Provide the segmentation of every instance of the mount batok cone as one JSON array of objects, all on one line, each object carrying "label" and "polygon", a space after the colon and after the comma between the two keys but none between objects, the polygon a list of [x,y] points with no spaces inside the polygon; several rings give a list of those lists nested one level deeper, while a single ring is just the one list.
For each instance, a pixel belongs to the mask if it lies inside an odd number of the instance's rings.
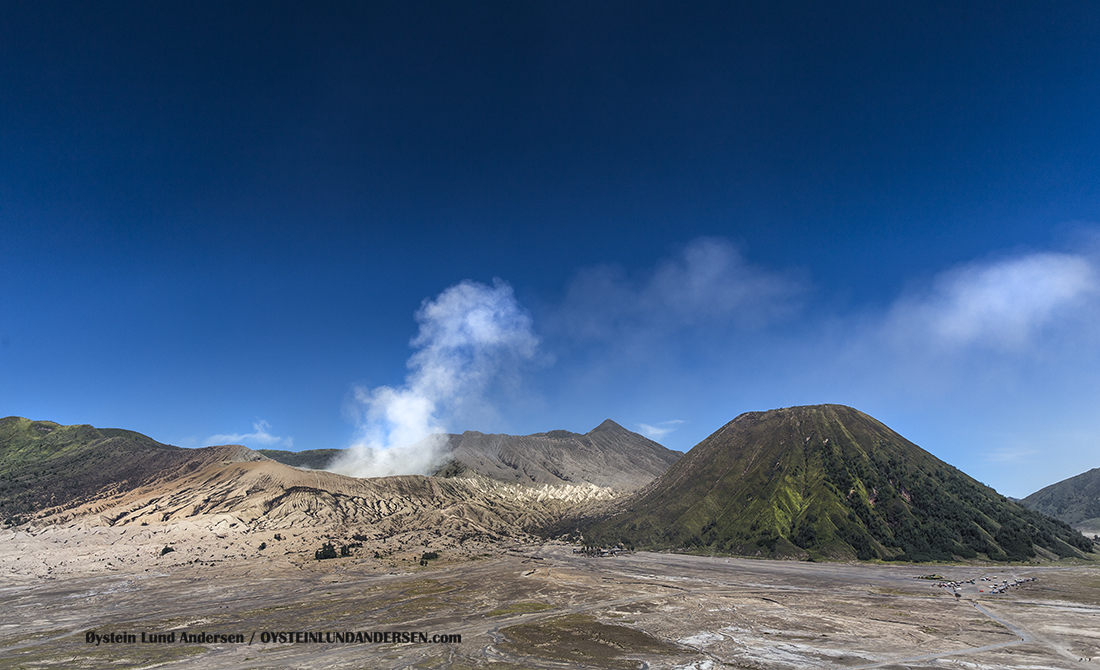
[{"label": "mount batok cone", "polygon": [[587,542],[620,543],[642,549],[671,548],[734,554],[792,558],[873,559],[916,561],[985,558],[1000,561],[1072,556],[1091,551],[1092,543],[1065,523],[1024,508],[930,454],[870,416],[844,405],[817,405],[742,414],[698,444],[657,479],[626,502],[618,514],[581,529]]}]

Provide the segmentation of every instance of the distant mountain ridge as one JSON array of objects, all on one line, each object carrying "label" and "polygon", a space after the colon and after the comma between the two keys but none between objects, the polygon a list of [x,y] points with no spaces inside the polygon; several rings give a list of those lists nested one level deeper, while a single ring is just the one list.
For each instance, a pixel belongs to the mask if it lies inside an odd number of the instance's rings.
[{"label": "distant mountain ridge", "polygon": [[114,526],[196,523],[219,532],[310,527],[314,534],[352,528],[380,542],[395,537],[426,543],[443,532],[451,543],[491,541],[580,528],[589,542],[788,558],[935,560],[986,558],[999,561],[1082,556],[1093,544],[1066,524],[1014,503],[916,446],[868,415],[838,404],[743,413],[682,456],[609,420],[584,435],[563,430],[524,436],[469,433],[448,436],[449,462],[434,477],[406,476],[365,479],[290,467],[240,445],[186,449],[165,445],[133,431],[56,424],[13,417],[0,419],[0,520],[6,524],[74,522]]},{"label": "distant mountain ridge", "polygon": [[121,493],[146,484],[162,476],[164,472],[212,459],[226,459],[245,447],[210,447],[201,451],[162,444],[137,432],[120,429],[100,429],[87,425],[62,425],[48,421],[36,421],[12,416],[0,419],[0,520],[16,524],[29,515],[48,508],[72,506],[93,496],[101,496],[106,492]]},{"label": "distant mountain ridge", "polygon": [[741,555],[907,560],[947,560],[985,556],[994,560],[1023,560],[1044,552],[1047,557],[1070,556],[1093,549],[1091,543],[1066,524],[1021,507],[925,451],[866,414],[842,405],[817,405],[742,414],[699,443],[667,471],[624,504],[624,510],[589,527],[584,533],[589,542],[622,542],[642,548],[675,548],[716,551]]},{"label": "distant mountain ridge", "polygon": [[[89,425],[64,426],[53,422],[9,417],[0,420],[0,521],[14,526],[40,514],[54,514],[90,503],[117,498],[133,490],[188,481],[187,475],[212,465],[266,460],[320,471],[342,450],[331,449],[294,452],[271,450],[254,451],[238,444],[190,449],[163,444],[134,431],[96,428]],[[448,436],[449,461],[437,474],[441,479],[480,476],[510,486],[600,487],[604,492],[571,493],[559,491],[552,495],[583,499],[607,497],[611,489],[632,490],[652,480],[681,455],[607,420],[597,428],[583,435],[560,430],[526,436],[489,435],[473,432]],[[490,485],[473,482],[452,490],[484,491]],[[208,508],[209,501],[196,505],[195,510]],[[389,478],[396,487],[398,478]],[[344,481],[325,477],[324,481]]]},{"label": "distant mountain ridge", "polygon": [[1028,508],[1059,519],[1074,526],[1100,527],[1100,468],[1094,468],[1086,472],[1048,486],[1024,498],[1021,503]]},{"label": "distant mountain ridge", "polygon": [[442,476],[453,476],[469,471],[501,481],[528,484],[587,484],[618,489],[636,489],[650,482],[680,458],[681,454],[627,429],[609,419],[584,435],[563,430],[519,436],[468,431],[460,435],[448,435],[449,462],[435,474]]},{"label": "distant mountain ridge", "polygon": [[[474,474],[509,483],[530,484],[588,484],[622,490],[640,488],[658,476],[682,456],[681,452],[671,450],[608,419],[592,430],[583,434],[559,430],[520,436],[501,434],[487,434],[475,431],[446,435],[446,462],[432,475],[446,478]],[[323,470],[344,450],[326,449],[297,452],[260,449],[259,453],[287,465]]]},{"label": "distant mountain ridge", "polygon": [[81,528],[130,527],[147,539],[183,529],[204,538],[260,531],[295,530],[288,545],[296,547],[336,533],[350,542],[357,536],[379,544],[379,551],[392,552],[404,546],[460,547],[466,542],[533,541],[538,530],[558,520],[580,516],[615,496],[614,491],[586,483],[549,485],[501,482],[484,476],[447,478],[412,475],[371,478],[356,478],[330,472],[293,468],[238,444],[187,449],[165,445],[133,431],[74,426],[10,417],[0,420],[0,526],[74,525]]},{"label": "distant mountain ridge", "polygon": [[323,449],[305,450],[296,452],[284,450],[258,449],[256,451],[266,457],[281,463],[294,467],[318,470],[323,470],[338,455],[345,451],[341,449]]}]

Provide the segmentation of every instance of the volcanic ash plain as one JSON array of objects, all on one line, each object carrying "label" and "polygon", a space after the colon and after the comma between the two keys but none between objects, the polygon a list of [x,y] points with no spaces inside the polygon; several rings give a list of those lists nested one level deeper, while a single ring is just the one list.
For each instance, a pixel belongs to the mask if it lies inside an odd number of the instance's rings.
[{"label": "volcanic ash plain", "polygon": [[[452,668],[640,668],[692,670],[727,668],[1100,668],[1100,571],[1090,566],[927,566],[776,561],[639,552],[604,558],[585,557],[564,544],[509,543],[441,550],[437,559],[420,562],[423,546],[374,559],[372,551],[356,551],[348,557],[317,561],[300,538],[286,537],[256,553],[254,536],[226,531],[219,537],[177,525],[122,528],[71,525],[0,532],[0,668]],[[154,551],[167,538],[191,533],[192,563]],[[998,594],[989,591],[1006,580],[1021,583]],[[410,641],[392,641],[393,633],[414,633]],[[945,581],[962,582],[957,598]]]}]

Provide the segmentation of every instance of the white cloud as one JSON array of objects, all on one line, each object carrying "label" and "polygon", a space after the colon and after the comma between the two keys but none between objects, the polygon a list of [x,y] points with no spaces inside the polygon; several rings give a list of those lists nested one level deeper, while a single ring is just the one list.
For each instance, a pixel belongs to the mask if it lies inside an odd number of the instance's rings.
[{"label": "white cloud", "polygon": [[1032,346],[1045,329],[1074,316],[1096,298],[1100,284],[1095,264],[1084,255],[1045,252],[992,262],[970,264],[937,276],[930,290],[899,300],[887,316],[886,327],[893,340],[949,351],[971,346],[985,347],[1003,352],[1021,352]]},{"label": "white cloud", "polygon": [[[803,394],[798,398],[839,398],[901,429],[908,420],[907,436],[945,460],[1003,491],[1023,496],[1056,480],[1049,473],[1075,473],[1094,467],[1095,429],[1089,429],[1090,439],[1068,440],[1055,436],[1094,417],[1100,397],[1096,383],[1100,366],[1100,254],[1080,244],[1076,249],[1042,250],[973,261],[937,274],[919,288],[911,288],[884,309],[831,317],[818,340],[796,338],[774,358],[791,360],[788,370],[773,372],[785,389],[796,388]],[[897,426],[888,419],[890,412],[900,419]]]},{"label": "white cloud", "polygon": [[[636,430],[677,449],[688,449],[715,427],[742,411],[837,401],[867,411],[938,456],[999,488],[1022,496],[1061,477],[1096,466],[1097,432],[1091,424],[1100,396],[1100,243],[1090,240],[1061,248],[999,254],[942,270],[881,305],[836,312],[845,302],[827,294],[818,304],[807,300],[813,287],[779,268],[755,266],[724,241],[697,240],[644,273],[634,274],[609,265],[579,271],[557,311],[553,334],[562,356],[555,372],[569,375],[558,404],[571,404],[579,415],[598,402],[608,414],[690,416],[691,422],[671,431],[661,423],[634,424]],[[1053,433],[1082,425],[1087,436],[1061,439]]]},{"label": "white cloud", "polygon": [[444,440],[438,435],[445,432],[448,420],[491,411],[484,394],[492,383],[517,377],[522,364],[536,357],[539,339],[533,334],[531,317],[515,298],[512,287],[497,278],[491,286],[466,280],[443,291],[435,300],[424,300],[415,317],[421,328],[410,344],[418,350],[408,360],[409,371],[403,387],[354,388],[354,404],[362,436],[330,469],[355,476],[364,477],[429,473],[440,464]]},{"label": "white cloud", "polygon": [[996,462],[1015,463],[1029,460],[1041,452],[1034,449],[1026,448],[1002,448],[985,453],[985,460]]},{"label": "white cloud", "polygon": [[[719,425],[741,411],[826,402],[848,403],[881,419],[951,463],[974,468],[972,475],[1024,495],[1037,487],[1039,467],[1085,470],[1096,443],[1081,438],[1077,451],[1045,437],[1058,422],[1076,425],[1095,413],[1100,345],[1100,253],[1080,245],[1068,251],[1038,251],[975,261],[944,271],[883,306],[845,314],[805,302],[811,287],[792,273],[752,265],[728,242],[701,238],[643,273],[633,274],[609,265],[578,271],[562,301],[545,311],[561,363],[542,381],[557,413],[588,417],[596,406],[607,416],[692,416],[691,424],[668,421],[634,424],[639,432],[684,451],[706,436],[708,421]],[[498,281],[491,286],[465,281],[424,302],[415,315],[420,328],[403,385],[355,389],[353,401],[361,431],[354,460],[343,464],[344,471],[362,476],[431,471],[438,463],[442,444],[429,436],[487,409],[487,392],[541,355],[531,319],[505,283]]]},{"label": "white cloud", "polygon": [[275,436],[270,433],[270,425],[266,420],[258,419],[253,423],[253,433],[217,434],[204,439],[205,444],[212,445],[239,444],[251,446],[269,447],[279,445],[288,449],[293,447],[293,438]]},{"label": "white cloud", "polygon": [[647,437],[654,440],[659,440],[677,429],[685,421],[681,420],[669,420],[653,425],[642,423],[637,424],[638,429]]},{"label": "white cloud", "polygon": [[576,339],[615,340],[659,337],[694,329],[711,329],[722,326],[759,327],[797,312],[805,285],[789,274],[768,271],[748,264],[737,249],[727,241],[715,238],[698,238],[689,243],[680,253],[657,264],[651,272],[632,278],[617,266],[605,265],[579,270],[570,285],[565,301],[556,318],[558,328]]}]

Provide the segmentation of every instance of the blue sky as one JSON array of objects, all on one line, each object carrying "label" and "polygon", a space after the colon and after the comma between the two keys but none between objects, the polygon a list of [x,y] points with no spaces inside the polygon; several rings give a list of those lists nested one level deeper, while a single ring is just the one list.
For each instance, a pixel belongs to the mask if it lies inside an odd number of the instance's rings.
[{"label": "blue sky", "polygon": [[828,402],[854,405],[1004,494],[1019,496],[1100,465],[1100,9],[1092,2],[860,3],[538,3],[503,1],[466,3],[3,3],[0,15],[0,414],[138,430],[166,443],[196,446],[223,441],[290,449],[394,445],[426,429],[526,433],[561,428],[585,432],[607,417],[684,451],[743,411]]}]

